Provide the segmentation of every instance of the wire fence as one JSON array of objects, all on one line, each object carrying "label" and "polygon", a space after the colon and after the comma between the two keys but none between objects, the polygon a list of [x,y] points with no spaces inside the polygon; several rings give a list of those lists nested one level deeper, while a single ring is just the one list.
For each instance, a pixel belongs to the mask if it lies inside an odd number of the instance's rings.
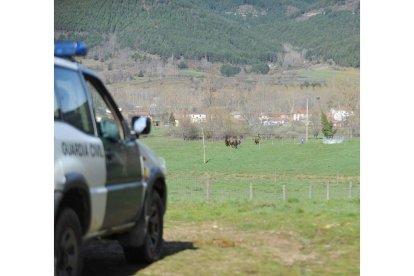
[{"label": "wire fence", "polygon": [[170,177],[167,179],[168,187],[169,200],[176,201],[217,201],[215,202],[236,201],[281,202],[291,200],[314,200],[318,201],[329,200],[350,200],[359,199],[360,195],[360,183],[356,180],[345,180],[319,179],[321,180],[291,178],[279,181],[266,179],[228,178],[222,177],[201,176],[199,177]]}]

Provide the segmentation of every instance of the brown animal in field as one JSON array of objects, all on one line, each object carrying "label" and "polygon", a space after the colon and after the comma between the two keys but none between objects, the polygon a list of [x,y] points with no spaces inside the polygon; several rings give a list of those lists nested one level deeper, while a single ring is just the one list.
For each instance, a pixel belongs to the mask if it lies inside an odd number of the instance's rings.
[{"label": "brown animal in field", "polygon": [[234,148],[237,148],[241,143],[241,139],[236,137],[233,137],[231,138],[227,136],[225,138],[225,144],[226,146],[230,146]]},{"label": "brown animal in field", "polygon": [[258,135],[258,136],[254,138],[254,142],[257,146],[260,142],[260,135]]},{"label": "brown animal in field", "polygon": [[225,145],[226,147],[230,146],[229,138],[227,135],[225,138]]},{"label": "brown animal in field", "polygon": [[241,143],[241,139],[236,138],[238,137],[232,137],[234,138],[230,138],[229,141],[229,145],[233,147],[234,148],[238,148],[238,147]]}]

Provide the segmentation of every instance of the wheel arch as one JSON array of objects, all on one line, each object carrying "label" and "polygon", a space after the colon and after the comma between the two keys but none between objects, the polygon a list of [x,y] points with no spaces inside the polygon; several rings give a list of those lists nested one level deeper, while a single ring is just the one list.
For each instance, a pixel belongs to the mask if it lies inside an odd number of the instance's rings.
[{"label": "wheel arch", "polygon": [[144,208],[142,208],[142,212],[140,214],[137,218],[137,223],[131,232],[121,236],[117,237],[122,247],[137,247],[142,246],[145,241],[145,239],[147,228],[147,224],[148,222],[145,217],[146,211],[149,207],[150,200],[154,191],[157,192],[162,202],[162,216],[166,213],[167,195],[167,188],[164,173],[156,167],[151,173],[151,177],[147,181],[147,190],[145,196]]},{"label": "wheel arch", "polygon": [[149,187],[147,197],[148,199],[152,191],[156,191],[159,195],[162,201],[163,205],[163,213],[165,213],[167,204],[167,187],[164,174],[160,171],[162,170],[157,170],[151,174],[152,176],[149,180]]},{"label": "wheel arch", "polygon": [[87,232],[89,228],[91,219],[91,207],[89,190],[85,179],[82,175],[75,173],[69,173],[65,174],[66,180],[60,202],[57,208],[55,219],[59,216],[60,212],[66,208],[70,208],[75,211],[80,221],[83,234]]}]

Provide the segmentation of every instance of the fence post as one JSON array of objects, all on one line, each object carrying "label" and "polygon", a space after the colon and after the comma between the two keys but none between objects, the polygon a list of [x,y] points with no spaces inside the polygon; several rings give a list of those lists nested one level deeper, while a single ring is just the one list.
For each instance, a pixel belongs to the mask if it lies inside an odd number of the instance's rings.
[{"label": "fence post", "polygon": [[326,200],[329,200],[330,198],[330,184],[328,180],[326,188]]},{"label": "fence post", "polygon": [[249,196],[250,200],[253,200],[253,185],[250,181],[250,191]]},{"label": "fence post", "polygon": [[309,184],[309,199],[312,199],[312,184]]},{"label": "fence post", "polygon": [[211,177],[208,177],[207,182],[207,190],[206,188],[207,192],[207,201],[211,200],[210,199],[211,191],[210,192],[211,186]]},{"label": "fence post", "polygon": [[337,171],[337,176],[336,183],[338,186],[339,176],[339,171]]},{"label": "fence post", "polygon": [[274,179],[275,185],[277,182],[277,176],[276,171],[275,169]]},{"label": "fence post", "polygon": [[282,195],[283,201],[286,201],[286,185],[283,185],[282,188]]},{"label": "fence post", "polygon": [[201,127],[202,131],[202,135],[203,149],[203,163],[206,164],[206,151],[205,140],[203,127]]},{"label": "fence post", "polygon": [[349,184],[349,199],[352,199],[352,181],[350,181]]}]

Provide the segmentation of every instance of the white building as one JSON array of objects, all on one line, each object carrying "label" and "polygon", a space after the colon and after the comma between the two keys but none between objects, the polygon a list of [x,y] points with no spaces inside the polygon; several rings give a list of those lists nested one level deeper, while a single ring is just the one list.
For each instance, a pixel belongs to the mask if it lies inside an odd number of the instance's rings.
[{"label": "white building", "polygon": [[301,112],[296,112],[298,113],[294,113],[293,116],[293,121],[301,121],[306,119],[306,114]]},{"label": "white building", "polygon": [[332,117],[334,120],[339,122],[346,121],[347,118],[352,115],[352,112],[350,112],[343,110],[339,110],[331,109],[330,112],[332,115]]},{"label": "white building", "polygon": [[190,119],[192,123],[198,123],[205,122],[206,120],[206,114],[189,114]]}]

